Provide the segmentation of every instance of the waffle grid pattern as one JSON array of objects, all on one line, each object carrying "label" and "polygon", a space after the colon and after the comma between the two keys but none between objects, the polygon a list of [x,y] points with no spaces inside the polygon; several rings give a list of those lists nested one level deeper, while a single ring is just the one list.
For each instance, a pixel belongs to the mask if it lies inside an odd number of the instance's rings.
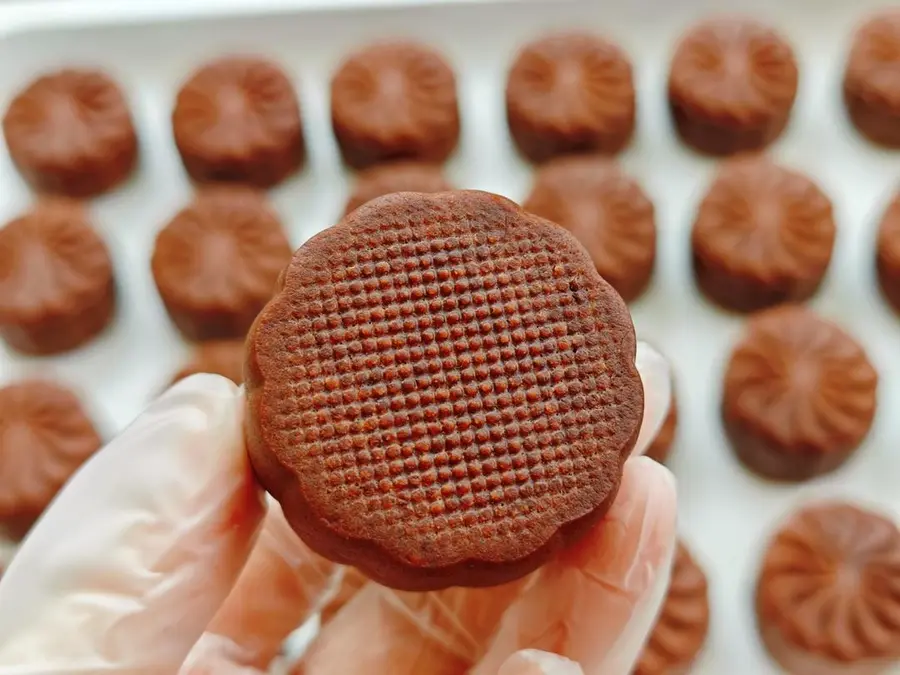
[{"label": "waffle grid pattern", "polygon": [[585,513],[598,506],[616,483],[609,474],[611,461],[618,464],[623,443],[615,409],[622,404],[616,368],[608,368],[608,355],[616,353],[621,336],[597,322],[597,301],[608,289],[586,275],[590,265],[567,239],[532,226],[511,227],[503,221],[484,228],[472,219],[448,216],[363,227],[364,215],[330,244],[319,242],[327,257],[294,260],[284,292],[291,302],[276,329],[288,355],[283,378],[292,392],[279,401],[273,424],[281,447],[291,448],[303,489],[321,493],[310,501],[325,506],[327,521],[362,528],[349,534],[410,547],[409,537],[436,551],[455,549],[453,531],[474,528],[481,547],[498,538],[546,539],[573,508]]}]

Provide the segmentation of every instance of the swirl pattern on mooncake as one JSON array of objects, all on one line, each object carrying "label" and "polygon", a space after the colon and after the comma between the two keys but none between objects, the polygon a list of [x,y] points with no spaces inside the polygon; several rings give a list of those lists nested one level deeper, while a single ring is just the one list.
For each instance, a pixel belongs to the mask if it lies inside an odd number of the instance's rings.
[{"label": "swirl pattern on mooncake", "polygon": [[192,179],[199,182],[240,182],[266,188],[281,182],[300,167],[305,157],[305,143],[303,138],[300,107],[291,80],[277,65],[263,59],[247,56],[233,56],[220,59],[206,65],[194,73],[178,92],[172,118],[175,141],[187,172]]},{"label": "swirl pattern on mooncake", "polygon": [[679,675],[688,672],[706,640],[710,619],[707,579],[703,569],[699,566],[683,543],[678,542],[668,590],[655,625],[632,675]]},{"label": "swirl pattern on mooncake", "polygon": [[412,160],[441,163],[452,153],[458,142],[460,127],[455,74],[442,56],[430,48],[411,42],[391,42],[372,45],[350,56],[340,67],[332,81],[331,88],[332,124],[345,161],[351,167],[359,169],[387,161]]},{"label": "swirl pattern on mooncake", "polygon": [[14,538],[22,537],[68,479],[101,445],[101,440],[75,394],[65,388],[47,381],[25,380],[0,388],[0,529]]},{"label": "swirl pattern on mooncake", "polygon": [[761,156],[750,155],[725,161],[699,207],[692,231],[693,265],[697,284],[707,297],[727,309],[748,312],[787,302],[797,302],[809,299],[817,290],[830,264],[836,233],[831,201],[814,182],[804,175],[780,166]]},{"label": "swirl pattern on mooncake", "polygon": [[90,225],[85,211],[79,203],[61,197],[42,200],[29,212],[11,221],[0,230],[0,335],[11,347],[23,353],[38,355],[56,354],[79,347],[100,333],[111,321],[115,310],[116,292],[112,263],[106,245]]},{"label": "swirl pattern on mooncake", "polygon": [[152,271],[161,297],[174,323],[188,339],[199,340],[243,338],[257,314],[274,293],[276,281],[290,258],[291,248],[279,219],[262,194],[250,188],[237,186],[208,187],[198,193],[193,203],[178,213],[158,235],[152,259]]},{"label": "swirl pattern on mooncake", "polygon": [[644,291],[652,276],[656,250],[655,208],[636,181],[619,169],[613,161],[601,158],[576,156],[556,159],[544,165],[538,170],[532,191],[523,206],[528,211],[560,225],[572,233],[589,252],[600,275],[613,286],[626,301],[633,301]]},{"label": "swirl pattern on mooncake", "polygon": [[765,554],[757,584],[756,604],[759,626],[764,643],[776,660],[790,672],[800,675],[826,673],[880,673],[893,661],[900,659],[900,533],[894,523],[886,517],[844,502],[826,502],[803,507],[792,515],[774,537]]},{"label": "swirl pattern on mooncake", "polygon": [[507,119],[513,139],[524,156],[535,162],[545,161],[559,154],[577,152],[617,153],[625,147],[631,139],[635,124],[636,106],[632,67],[628,56],[617,45],[588,33],[564,33],[550,36],[527,45],[518,55],[509,72],[506,91]]},{"label": "swirl pattern on mooncake", "polygon": [[874,15],[857,29],[849,55],[844,75],[843,86],[844,99],[850,119],[860,133],[874,143],[891,148],[900,147],[900,10],[894,9]]},{"label": "swirl pattern on mooncake", "polygon": [[3,129],[11,157],[27,181],[39,192],[82,198],[105,192],[124,180],[135,166],[138,152],[136,135],[128,105],[120,88],[109,76],[99,71],[78,69],[65,69],[38,78],[16,95],[10,104],[3,119]]},{"label": "swirl pattern on mooncake", "polygon": [[745,464],[762,475],[781,480],[801,480],[833,470],[849,458],[866,436],[872,424],[876,408],[877,374],[861,346],[837,325],[820,318],[808,309],[788,305],[759,313],[748,321],[745,333],[732,353],[725,376],[723,400],[723,415],[734,449]]},{"label": "swirl pattern on mooncake", "polygon": [[672,61],[669,79],[669,98],[676,129],[685,142],[703,152],[718,155],[761,149],[776,139],[787,125],[798,88],[798,69],[791,46],[774,30],[757,22],[739,18],[715,18],[695,26],[679,43]]}]

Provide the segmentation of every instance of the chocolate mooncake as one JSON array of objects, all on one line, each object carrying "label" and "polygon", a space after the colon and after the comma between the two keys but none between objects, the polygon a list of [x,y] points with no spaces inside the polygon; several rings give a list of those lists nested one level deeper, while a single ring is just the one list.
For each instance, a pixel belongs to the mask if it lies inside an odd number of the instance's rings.
[{"label": "chocolate mooncake", "polygon": [[507,199],[483,192],[401,193],[373,199],[299,248],[281,279],[279,290],[257,319],[248,338],[246,376],[248,449],[260,482],[281,504],[287,520],[310,547],[334,561],[353,565],[378,583],[406,590],[499,584],[523,576],[582,535],[604,515],[617,493],[624,463],[637,439],[643,413],[643,388],[635,364],[636,345],[632,321],[620,296],[598,275],[587,253],[564,229],[525,212]]}]

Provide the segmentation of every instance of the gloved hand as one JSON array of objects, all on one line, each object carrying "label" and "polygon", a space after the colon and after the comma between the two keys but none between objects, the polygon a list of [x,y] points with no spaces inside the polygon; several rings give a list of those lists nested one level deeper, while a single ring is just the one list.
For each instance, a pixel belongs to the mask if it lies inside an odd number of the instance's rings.
[{"label": "gloved hand", "polygon": [[[665,590],[675,538],[675,489],[669,471],[646,458],[629,459],[618,498],[604,521],[580,543],[524,580],[489,589],[455,589],[426,593],[397,592],[379,586],[312,553],[288,527],[276,503],[268,507],[249,466],[242,435],[243,391],[218,375],[197,375],[174,386],[79,471],[48,509],[15,556],[0,585],[0,675],[231,675],[264,673],[286,636],[340,591],[347,603],[324,627],[293,672],[308,675],[540,675],[624,675],[629,672],[650,629]],[[638,453],[659,429],[669,401],[668,366],[655,352],[641,344],[638,358],[647,400]]]}]

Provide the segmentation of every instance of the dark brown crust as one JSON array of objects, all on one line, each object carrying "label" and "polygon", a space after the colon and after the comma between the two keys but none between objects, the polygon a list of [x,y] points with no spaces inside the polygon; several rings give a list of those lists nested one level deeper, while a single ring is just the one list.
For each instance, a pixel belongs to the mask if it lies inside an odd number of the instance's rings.
[{"label": "dark brown crust", "polygon": [[112,264],[107,247],[90,225],[85,210],[76,202],[60,198],[48,198],[35,206],[30,212],[15,219],[0,230],[0,336],[15,350],[28,355],[54,355],[77,348],[100,334],[113,319],[116,305],[116,288]]},{"label": "dark brown crust", "polygon": [[451,67],[440,54],[428,47],[412,42],[386,42],[372,45],[349,56],[340,66],[331,83],[331,112],[333,129],[345,163],[352,168],[361,169],[387,161],[412,160],[438,164],[444,162],[456,148],[460,133],[460,125],[455,76]]},{"label": "dark brown crust", "polygon": [[738,459],[748,468],[761,476],[778,481],[797,482],[833,471],[850,458],[868,434],[875,415],[878,376],[862,348],[843,330],[802,307],[788,305],[758,313],[748,321],[746,332],[733,351],[726,371],[723,392],[722,413],[726,432]]},{"label": "dark brown crust", "polygon": [[691,234],[693,270],[697,286],[706,297],[724,309],[739,312],[751,312],[784,303],[805,301],[817,292],[830,264],[836,233],[832,205],[826,194],[807,176],[774,163],[764,156],[751,154],[730,159],[723,162],[714,181],[699,207]]},{"label": "dark brown crust", "polygon": [[[296,253],[282,281],[282,289],[258,317],[248,338],[247,365],[245,370],[248,416],[247,416],[247,443],[255,470],[261,482],[282,505],[287,521],[312,549],[335,561],[356,566],[368,576],[380,583],[405,590],[425,590],[452,586],[491,586],[523,576],[551,557],[557,551],[583,534],[602,517],[615,498],[623,464],[637,438],[643,406],[642,386],[634,362],[636,343],[629,313],[619,297],[596,273],[586,252],[562,228],[527,214],[503,197],[472,191],[431,194],[401,193],[378,198],[354,211],[342,223],[317,235]],[[381,393],[392,392],[401,382],[414,382],[391,378],[403,377],[404,354],[414,354],[417,348],[391,347],[393,338],[382,346],[374,337],[358,343],[352,340],[358,332],[332,331],[328,312],[337,311],[339,298],[351,303],[348,307],[355,307],[346,291],[355,294],[353,281],[347,289],[342,288],[347,282],[339,279],[355,279],[358,271],[375,267],[375,251],[379,256],[390,253],[388,258],[378,257],[378,274],[385,274],[392,265],[386,259],[398,264],[401,271],[412,263],[414,269],[419,264],[417,255],[407,258],[414,251],[430,251],[432,245],[437,248],[432,253],[419,254],[432,261],[432,255],[450,262],[470,274],[480,267],[470,255],[490,257],[478,259],[495,261],[478,273],[479,277],[452,277],[463,281],[446,283],[456,284],[457,290],[449,295],[445,307],[457,306],[457,292],[462,308],[471,300],[476,305],[484,300],[481,290],[469,296],[467,278],[482,285],[488,278],[487,288],[497,288],[494,284],[529,284],[518,269],[522,264],[534,266],[534,282],[542,288],[549,283],[535,281],[552,268],[548,250],[558,250],[558,264],[553,269],[554,283],[561,289],[558,296],[546,296],[563,298],[563,305],[573,309],[563,311],[553,303],[542,312],[555,312],[571,323],[559,324],[560,334],[566,333],[565,325],[573,333],[571,338],[547,338],[558,344],[561,364],[575,354],[569,351],[574,344],[585,344],[585,352],[572,367],[558,368],[560,378],[569,370],[596,374],[600,361],[593,360],[603,353],[603,378],[610,378],[604,390],[587,395],[598,398],[591,410],[575,415],[568,392],[599,385],[592,375],[582,379],[585,384],[575,384],[567,379],[554,384],[554,396],[561,396],[559,410],[572,410],[568,433],[581,440],[556,446],[556,453],[570,454],[576,446],[585,454],[567,469],[547,468],[546,471],[560,471],[558,493],[548,502],[543,500],[543,508],[527,512],[527,529],[522,529],[524,515],[516,516],[515,526],[495,515],[492,508],[485,512],[489,520],[479,525],[478,520],[464,525],[462,520],[454,523],[447,519],[450,535],[430,535],[423,539],[420,524],[442,521],[445,507],[451,514],[461,506],[460,514],[479,512],[479,501],[468,506],[465,500],[450,498],[446,503],[442,498],[428,506],[419,501],[414,488],[406,497],[405,488],[387,486],[390,489],[384,496],[376,496],[375,506],[349,506],[358,503],[355,494],[364,495],[369,487],[353,488],[356,483],[341,482],[348,480],[332,461],[327,441],[336,428],[329,423],[321,427],[317,415],[325,415],[330,419],[331,409],[324,389],[321,399],[312,394],[320,385],[327,388],[339,385],[340,377],[319,377],[337,366],[324,353],[349,348],[348,354],[360,353],[358,365],[364,366],[372,358],[356,351],[356,344],[369,343],[379,354],[400,365],[386,368],[378,366],[365,377],[374,377],[390,388]],[[449,390],[443,388],[463,374],[468,378],[469,368],[461,365],[463,356],[454,356],[452,334],[448,329],[446,338],[441,336],[443,325],[462,327],[470,324],[435,322],[443,313],[421,315],[415,310],[412,316],[423,317],[440,330],[413,330],[417,336],[434,333],[441,355],[445,347],[454,367],[461,369],[446,371],[452,376],[442,375],[434,384],[414,384],[414,390],[406,389],[405,384],[398,391],[411,392],[419,400],[422,396],[450,396],[445,411],[440,406],[435,409],[441,416],[454,409],[451,417],[444,418],[450,426],[429,439],[421,449],[410,440],[408,449],[434,465],[443,465],[442,455],[446,455],[454,468],[439,480],[451,480],[458,468],[464,471],[448,485],[469,485],[469,479],[464,476],[470,466],[486,467],[504,459],[463,460],[471,449],[479,457],[479,452],[495,452],[481,435],[488,429],[479,425],[480,412],[470,419],[465,410],[481,410],[482,405],[506,405],[504,395],[489,395],[487,400],[494,400],[471,409],[469,406],[482,400],[480,398],[456,398],[464,395],[463,385],[453,385]],[[376,468],[385,443],[378,428],[403,443],[398,449],[406,457],[405,438],[415,439],[419,423],[410,422],[413,436],[407,436],[400,419],[387,422],[388,427],[380,426],[384,420],[394,420],[393,412],[380,412],[378,427],[363,425],[359,443],[365,438],[379,439],[368,453],[360,471],[368,473],[368,454],[376,453]],[[528,490],[520,495],[517,488],[500,500],[514,499],[510,504],[532,504],[531,500],[544,493],[541,484],[546,478],[532,478],[529,468],[522,479],[528,481]],[[525,349],[521,356],[526,358],[508,363],[532,363],[536,357],[542,365],[541,349],[514,341],[526,338],[524,329],[516,329],[511,335],[514,343]],[[517,389],[520,385],[529,386],[531,375],[515,376],[512,381],[498,375],[491,375],[497,383],[497,391],[504,392],[507,385],[517,398],[526,395]],[[530,251],[541,248],[536,255],[543,262],[534,262],[532,257],[492,255],[493,247],[525,246]],[[324,405],[320,413],[313,413],[310,424],[304,424],[304,438],[290,431],[294,419],[306,419],[300,406]],[[374,395],[372,412],[382,410],[380,406],[394,400],[395,394],[386,393],[382,399],[378,384],[363,387]],[[561,482],[567,471],[586,471],[584,482],[575,493],[562,488],[576,483]],[[522,414],[531,415],[529,405],[543,405],[539,388],[530,389],[527,399],[522,397]],[[538,437],[526,436],[520,442],[517,435],[511,436],[510,449],[531,447]],[[508,433],[529,433],[534,424],[527,421],[512,424]],[[337,416],[355,414],[360,388],[352,389],[348,411]],[[403,288],[415,289],[416,296],[427,291],[425,281],[404,282]],[[480,323],[472,325],[491,327],[485,339],[495,334],[502,337],[502,328],[493,328],[494,322],[479,319]],[[460,494],[486,496],[476,478],[472,485]],[[371,489],[386,490],[375,478],[360,477]],[[555,467],[554,460],[542,459],[540,453],[528,460]],[[530,322],[535,318],[529,314],[523,325],[533,326],[526,331],[537,336],[540,331]],[[506,448],[506,427],[495,428],[502,435],[495,442]],[[365,328],[365,333],[379,334],[375,323],[357,324]],[[402,507],[407,515],[402,521],[391,520],[396,514],[393,509]],[[460,249],[447,249],[450,253],[444,254],[443,243],[452,239]],[[400,527],[406,535],[385,535],[393,525]],[[429,291],[423,298],[426,307],[438,301]],[[481,346],[472,354],[473,364],[481,363]],[[371,242],[396,240],[398,243],[380,248]],[[344,485],[341,498],[327,485]],[[562,436],[547,435],[543,442],[554,444]],[[400,477],[406,485],[405,461],[400,463]],[[544,329],[556,330],[549,316],[545,319]],[[493,265],[500,264],[504,270],[512,266],[510,272],[493,272]],[[406,408],[395,409],[392,403],[384,410],[399,410],[398,415],[406,415]],[[309,379],[297,379],[296,371],[310,373]],[[607,407],[615,390],[615,409]],[[325,524],[323,512],[331,513],[330,524]],[[475,386],[474,380],[462,379],[466,387]],[[438,512],[432,508],[434,503],[442,504]],[[561,429],[553,421],[548,429]],[[424,472],[423,485],[431,484]],[[519,315],[511,308],[514,323]],[[315,346],[332,344],[333,347],[322,347],[326,352]],[[462,414],[453,408],[462,404]],[[418,407],[408,409],[417,416]],[[405,345],[405,333],[398,334]],[[507,248],[497,249],[498,253],[508,252]],[[432,274],[427,267],[421,275]],[[285,396],[288,390],[300,393]],[[353,358],[346,363],[355,368]],[[385,302],[380,294],[376,303]],[[420,511],[416,504],[421,504],[426,511]],[[458,502],[453,508],[443,505]],[[436,279],[444,277],[435,270]],[[574,319],[583,315],[592,319]],[[363,451],[354,451],[360,459]],[[339,433],[349,433],[353,426]],[[297,439],[286,446],[287,439]],[[540,469],[540,475],[545,476],[545,468]],[[366,519],[363,514],[372,514],[372,518]],[[450,449],[449,455],[439,447]],[[417,304],[409,304],[412,312]],[[337,475],[337,484],[330,480]],[[363,290],[362,280],[357,291]],[[429,425],[421,423],[423,431]],[[504,512],[514,507],[500,508]],[[320,293],[325,300],[316,299]],[[385,307],[399,307],[399,305],[384,305]],[[591,420],[583,429],[581,424]],[[591,338],[585,343],[585,334]],[[556,363],[556,357],[547,357]],[[393,496],[402,493],[402,499]],[[542,412],[541,415],[550,416],[550,413]],[[387,451],[394,452],[389,444]],[[539,302],[546,308],[546,301]],[[385,281],[394,277],[382,277]],[[472,315],[482,316],[480,311]],[[306,328],[305,322],[313,322]],[[348,331],[357,325],[352,323]],[[510,344],[510,356],[514,350]]]},{"label": "dark brown crust", "polygon": [[[675,129],[684,142],[700,152],[712,155],[723,155],[762,149],[778,138],[788,123],[798,87],[798,70],[791,47],[777,32],[753,20],[723,17],[702,22],[691,29],[681,40],[674,55],[669,76],[668,96]],[[743,60],[747,67],[734,69],[726,65],[737,59]]]},{"label": "dark brown crust", "polygon": [[900,11],[893,9],[881,13],[870,18],[857,29],[848,58],[843,80],[843,96],[849,118],[858,131],[871,142],[887,148],[900,148],[900,87],[896,80],[900,65],[896,56],[900,47]]},{"label": "dark brown crust", "polygon": [[706,574],[683,543],[678,542],[668,591],[655,625],[634,670],[632,675],[688,675],[707,638],[710,619],[710,612]]},{"label": "dark brown crust", "polygon": [[654,439],[651,442],[646,451],[646,456],[664,465],[668,458],[674,442],[677,429],[678,417],[677,398],[673,387],[668,412],[663,423]]},{"label": "dark brown crust", "polygon": [[209,186],[199,191],[191,204],[179,212],[158,235],[151,261],[152,273],[162,300],[172,321],[186,339],[193,341],[243,339],[256,316],[273,294],[278,276],[290,258],[291,248],[278,217],[262,193],[251,188],[236,186]]},{"label": "dark brown crust", "polygon": [[81,465],[101,447],[101,440],[75,394],[60,385],[42,380],[25,380],[0,388],[0,473],[4,477],[0,490],[0,533],[16,541],[22,539],[62,486]]},{"label": "dark brown crust", "polygon": [[822,502],[805,506],[789,516],[770,542],[764,556],[756,585],[755,602],[757,625],[763,644],[776,662],[787,672],[797,675],[875,675],[886,672],[900,659],[900,599],[897,589],[900,584],[900,532],[890,518],[845,502]]},{"label": "dark brown crust", "polygon": [[26,181],[39,192],[80,198],[92,196],[108,191],[126,179],[135,167],[138,154],[137,139],[127,101],[116,83],[101,71],[66,69],[39,77],[15,96],[3,117],[3,130],[12,160]]},{"label": "dark brown crust", "polygon": [[212,340],[195,345],[189,361],[178,372],[172,380],[172,384],[192,375],[200,373],[210,373],[220,375],[239,385],[243,383],[244,345],[244,340]]},{"label": "dark brown crust", "polygon": [[599,273],[628,303],[638,299],[650,284],[656,260],[656,230],[654,206],[635,179],[628,175],[612,160],[596,156],[567,156],[548,161],[538,169],[531,193],[522,205],[525,210],[565,227],[588,251]]},{"label": "dark brown crust", "polygon": [[631,63],[626,53],[615,44],[588,33],[575,32],[551,35],[525,46],[516,57],[509,74],[505,93],[508,125],[514,142],[522,154],[532,162],[542,162],[561,154],[578,153],[617,154],[630,143],[635,127],[636,110],[635,95]]},{"label": "dark brown crust", "polygon": [[290,79],[276,64],[260,58],[248,56],[232,56],[211,62],[193,73],[178,92],[172,116],[174,138],[186,171],[193,180],[201,183],[218,182],[246,183],[262,188],[272,187],[296,172],[303,164],[306,152],[302,126],[300,106]]},{"label": "dark brown crust", "polygon": [[453,190],[441,166],[424,162],[402,161],[377,165],[361,171],[356,178],[344,211],[345,216],[363,204],[377,197],[396,192],[422,192],[429,193]]}]

